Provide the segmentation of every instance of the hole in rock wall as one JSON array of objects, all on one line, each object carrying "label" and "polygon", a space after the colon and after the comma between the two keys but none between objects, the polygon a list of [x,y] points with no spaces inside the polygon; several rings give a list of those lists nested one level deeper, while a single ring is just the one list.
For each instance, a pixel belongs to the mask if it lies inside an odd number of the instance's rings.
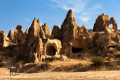
[{"label": "hole in rock wall", "polygon": [[113,25],[111,24],[108,25],[110,26],[108,27],[113,28]]},{"label": "hole in rock wall", "polygon": [[82,49],[84,48],[78,48],[72,47],[72,53],[76,53],[84,50]]},{"label": "hole in rock wall", "polygon": [[47,46],[47,47],[46,51],[47,49],[46,53],[47,55],[54,56],[56,53],[56,48],[55,50],[54,46]]}]

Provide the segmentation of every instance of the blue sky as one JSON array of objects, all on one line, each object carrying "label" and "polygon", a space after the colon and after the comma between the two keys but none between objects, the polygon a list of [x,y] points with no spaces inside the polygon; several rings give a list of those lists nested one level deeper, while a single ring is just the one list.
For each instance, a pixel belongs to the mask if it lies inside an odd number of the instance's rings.
[{"label": "blue sky", "polygon": [[23,26],[23,31],[25,31],[27,27],[28,28],[29,28],[32,22],[35,17],[40,19],[41,24],[47,23],[51,31],[54,25],[55,24],[59,26],[60,27],[63,21],[64,20],[69,9],[72,9],[74,14],[74,16],[78,25],[83,26],[81,25],[85,25],[87,29],[92,29],[95,22],[95,20],[97,17],[99,15],[103,13],[107,14],[110,17],[114,17],[116,21],[118,24],[118,28],[120,28],[120,0],[0,0],[0,30],[5,30],[6,34],[7,34],[10,29],[13,30],[14,30],[17,25],[20,24]]}]

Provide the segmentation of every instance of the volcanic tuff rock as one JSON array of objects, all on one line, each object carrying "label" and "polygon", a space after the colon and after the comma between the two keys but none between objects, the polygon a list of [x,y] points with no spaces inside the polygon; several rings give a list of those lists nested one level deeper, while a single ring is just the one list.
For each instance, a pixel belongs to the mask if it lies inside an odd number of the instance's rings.
[{"label": "volcanic tuff rock", "polygon": [[55,24],[52,30],[51,38],[55,38],[61,40],[61,29],[56,25]]},{"label": "volcanic tuff rock", "polygon": [[45,34],[46,38],[49,38],[51,34],[50,30],[47,24],[45,23],[46,24],[42,25],[42,28]]},{"label": "volcanic tuff rock", "polygon": [[[112,16],[109,20],[109,16],[107,15],[101,14],[103,15],[98,16],[94,25],[93,31],[88,31],[84,25],[82,26],[77,25],[75,20],[73,14],[72,10],[69,10],[64,21],[63,22],[60,29],[57,25],[54,25],[51,35],[48,25],[45,22],[45,24],[41,26],[40,24],[40,20],[35,18],[32,23],[30,27],[23,33],[21,25],[17,25],[16,30],[15,28],[14,33],[10,30],[9,34],[8,35],[9,38],[6,37],[4,31],[0,31],[0,47],[7,47],[13,45],[16,47],[14,49],[17,59],[24,60],[27,62],[34,62],[35,58],[36,59],[38,60],[35,62],[39,63],[38,59],[40,61],[42,54],[45,58],[46,56],[50,58],[51,56],[60,57],[61,54],[71,58],[78,58],[84,55],[100,55],[105,56],[108,54],[114,54],[114,51],[118,51],[119,53],[120,45],[120,32],[117,28],[117,24],[114,18]],[[109,24],[112,24],[113,28],[111,28],[110,29]],[[14,45],[12,42],[13,39]],[[20,45],[15,45],[18,44]]]},{"label": "volcanic tuff rock", "polygon": [[10,39],[5,36],[5,31],[1,30],[3,31],[0,31],[0,47],[6,47],[11,46],[16,44],[12,43]]},{"label": "volcanic tuff rock", "polygon": [[113,26],[113,28],[116,32],[118,29],[117,28],[117,24],[114,18],[112,17],[110,18],[110,22]]},{"label": "volcanic tuff rock", "polygon": [[40,37],[40,20],[38,19],[37,21],[36,18],[35,18],[32,23],[30,27],[28,32],[28,36],[35,37]]},{"label": "volcanic tuff rock", "polygon": [[29,28],[27,28],[25,32],[23,34],[23,43],[25,41],[28,35]]},{"label": "volcanic tuff rock", "polygon": [[75,38],[75,35],[76,25],[77,27],[76,23],[75,18],[74,18],[72,10],[69,10],[65,19],[61,26],[61,30],[62,40],[64,42],[68,42]]},{"label": "volcanic tuff rock", "polygon": [[102,14],[101,16],[100,14],[96,20],[95,24],[94,25],[93,31],[105,31],[105,27],[107,27],[109,25],[110,21],[109,20],[109,16],[107,15]]},{"label": "volcanic tuff rock", "polygon": [[12,41],[14,41],[14,32],[13,34],[12,30],[10,30],[7,37]]},{"label": "volcanic tuff rock", "polygon": [[17,44],[22,44],[22,40],[23,36],[22,26],[21,25],[17,25],[17,26],[14,31],[14,42]]},{"label": "volcanic tuff rock", "polygon": [[94,25],[93,31],[105,31],[105,28],[109,28],[109,24],[112,24],[113,26],[113,30],[115,31],[119,30],[117,28],[117,24],[113,17],[110,18],[110,20],[108,15],[101,14],[101,16],[100,14],[96,20],[96,21]]},{"label": "volcanic tuff rock", "polygon": [[4,43],[5,33],[6,32],[2,30],[1,32],[0,30],[0,47],[3,47]]}]

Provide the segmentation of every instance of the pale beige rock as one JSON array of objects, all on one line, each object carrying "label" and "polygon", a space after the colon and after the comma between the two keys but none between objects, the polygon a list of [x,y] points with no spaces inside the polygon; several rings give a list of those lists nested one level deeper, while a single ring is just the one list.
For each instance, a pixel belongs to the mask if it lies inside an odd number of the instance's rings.
[{"label": "pale beige rock", "polygon": [[47,24],[45,23],[46,24],[42,25],[42,28],[45,34],[46,38],[49,38],[51,34],[50,30]]},{"label": "pale beige rock", "polygon": [[35,53],[33,53],[35,58],[34,62],[35,64],[39,64],[39,60],[37,56],[37,53],[33,52]]},{"label": "pale beige rock", "polygon": [[6,47],[10,46],[15,45],[10,39],[6,37],[5,33],[6,32],[2,30],[1,32],[0,30],[0,47]]},{"label": "pale beige rock", "polygon": [[34,37],[32,36],[36,37],[40,37],[40,20],[38,19],[37,21],[36,18],[35,18],[32,23],[29,29],[28,34],[29,36]]},{"label": "pale beige rock", "polygon": [[76,23],[75,18],[74,18],[72,10],[69,10],[65,19],[61,26],[61,30],[62,34],[61,32],[62,38],[63,43],[64,42],[68,42],[75,38],[75,31],[77,30],[76,27],[77,29],[76,25],[77,27]]},{"label": "pale beige rock", "polygon": [[23,36],[22,26],[21,25],[17,25],[17,26],[14,31],[14,42],[17,44],[22,44]]},{"label": "pale beige rock", "polygon": [[63,55],[61,55],[60,58],[61,61],[68,61],[68,60],[67,56]]},{"label": "pale beige rock", "polygon": [[117,28],[117,24],[113,17],[109,18],[109,16],[107,15],[101,14],[103,15],[98,16],[98,18],[97,18],[95,23],[94,26],[93,31],[105,31],[106,28],[109,28],[109,26],[111,23],[114,30],[115,31],[119,30]]},{"label": "pale beige rock", "polygon": [[12,30],[10,30],[7,37],[12,41],[14,41],[14,32],[13,34]]},{"label": "pale beige rock", "polygon": [[48,39],[47,43],[45,43],[44,48],[44,54],[47,55],[53,56],[58,55],[60,54],[62,46],[61,41],[57,39]]},{"label": "pale beige rock", "polygon": [[116,32],[118,29],[117,28],[117,24],[113,17],[112,18],[111,16],[110,21],[113,26],[113,28]]},{"label": "pale beige rock", "polygon": [[56,25],[55,24],[52,30],[51,38],[55,38],[61,40],[61,29]]}]

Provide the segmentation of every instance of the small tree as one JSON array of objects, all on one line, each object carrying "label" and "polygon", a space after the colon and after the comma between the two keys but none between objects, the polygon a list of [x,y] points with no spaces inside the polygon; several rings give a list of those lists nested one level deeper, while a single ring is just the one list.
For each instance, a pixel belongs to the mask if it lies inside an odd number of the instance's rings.
[{"label": "small tree", "polygon": [[104,58],[100,57],[94,57],[92,60],[93,64],[91,65],[96,66],[102,66],[104,63]]}]

